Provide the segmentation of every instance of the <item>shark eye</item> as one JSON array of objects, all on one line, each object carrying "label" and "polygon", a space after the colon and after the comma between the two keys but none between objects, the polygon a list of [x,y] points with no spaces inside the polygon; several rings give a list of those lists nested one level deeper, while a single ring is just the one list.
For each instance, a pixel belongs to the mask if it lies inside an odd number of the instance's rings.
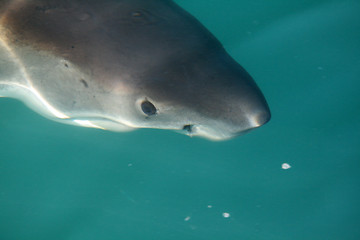
[{"label": "shark eye", "polygon": [[151,116],[156,114],[157,113],[157,109],[156,108],[152,103],[147,100],[146,100],[141,103],[141,108],[144,113],[148,116]]}]

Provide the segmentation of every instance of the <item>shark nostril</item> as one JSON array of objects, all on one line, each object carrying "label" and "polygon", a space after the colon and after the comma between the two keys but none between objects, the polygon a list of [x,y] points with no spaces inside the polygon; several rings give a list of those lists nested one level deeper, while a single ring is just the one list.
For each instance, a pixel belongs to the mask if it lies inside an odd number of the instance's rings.
[{"label": "shark nostril", "polygon": [[192,133],[193,129],[193,125],[189,124],[185,125],[184,124],[183,130],[187,131],[188,133]]},{"label": "shark nostril", "polygon": [[146,116],[151,116],[156,114],[157,113],[157,109],[156,108],[150,101],[146,100],[141,103],[141,108],[144,114],[148,115]]}]

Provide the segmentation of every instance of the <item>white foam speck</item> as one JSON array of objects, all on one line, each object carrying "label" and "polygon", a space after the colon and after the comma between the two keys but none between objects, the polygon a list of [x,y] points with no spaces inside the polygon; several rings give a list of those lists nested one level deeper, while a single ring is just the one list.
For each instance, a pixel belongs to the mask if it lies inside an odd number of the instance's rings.
[{"label": "white foam speck", "polygon": [[212,208],[213,206],[212,205],[208,205],[207,208]]},{"label": "white foam speck", "polygon": [[282,165],[282,169],[287,170],[285,169],[289,169],[292,167],[287,163],[283,163]]},{"label": "white foam speck", "polygon": [[230,216],[230,214],[226,212],[225,212],[222,214],[224,218],[229,218]]},{"label": "white foam speck", "polygon": [[184,221],[188,221],[192,218],[189,216],[188,216],[184,219]]}]

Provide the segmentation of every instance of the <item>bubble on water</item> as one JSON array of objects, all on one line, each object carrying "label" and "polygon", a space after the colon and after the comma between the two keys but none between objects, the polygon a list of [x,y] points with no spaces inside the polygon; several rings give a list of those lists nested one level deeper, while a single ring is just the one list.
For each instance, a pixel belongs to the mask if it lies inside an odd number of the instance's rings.
[{"label": "bubble on water", "polygon": [[188,221],[192,218],[189,216],[188,216],[184,219],[184,221]]},{"label": "bubble on water", "polygon": [[230,214],[226,212],[225,212],[222,214],[224,218],[229,218],[230,216]]},{"label": "bubble on water", "polygon": [[287,163],[283,163],[282,165],[282,169],[287,170],[285,169],[289,169],[292,167]]},{"label": "bubble on water", "polygon": [[212,205],[208,205],[207,208],[212,208],[213,206]]}]

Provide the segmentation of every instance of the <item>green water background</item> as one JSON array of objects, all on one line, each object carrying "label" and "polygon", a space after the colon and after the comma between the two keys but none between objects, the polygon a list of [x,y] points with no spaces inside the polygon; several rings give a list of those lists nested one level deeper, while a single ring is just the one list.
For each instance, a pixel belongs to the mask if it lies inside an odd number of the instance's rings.
[{"label": "green water background", "polygon": [[[212,239],[249,240],[299,240],[303,239],[360,240],[359,174],[360,163],[360,2],[344,0],[267,1],[263,0],[178,0],[177,2],[201,21],[221,40],[228,51],[249,71],[265,94],[272,111],[273,118],[267,125],[244,136],[225,142],[212,142],[159,130],[140,130],[128,133],[114,133],[59,124],[40,117],[15,100],[1,99],[0,104],[0,240],[85,240],[100,239],[143,240]],[[282,163],[289,163],[292,168],[285,170],[281,168]],[[225,218],[222,213],[229,213],[231,217]]]}]

